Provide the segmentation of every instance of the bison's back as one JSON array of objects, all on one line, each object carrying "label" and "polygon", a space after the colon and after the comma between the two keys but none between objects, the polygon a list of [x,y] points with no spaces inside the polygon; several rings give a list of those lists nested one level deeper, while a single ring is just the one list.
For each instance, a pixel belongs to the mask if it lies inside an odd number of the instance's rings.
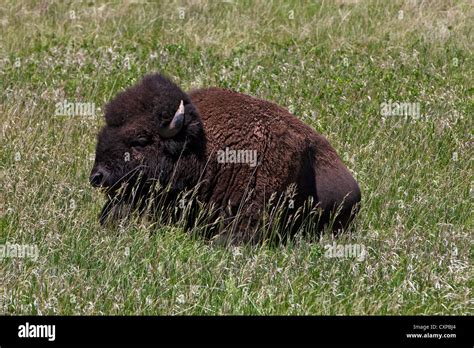
[{"label": "bison's back", "polygon": [[[210,199],[221,204],[226,204],[230,201],[232,205],[239,205],[244,194],[250,194],[254,204],[261,206],[274,192],[281,193],[292,183],[297,183],[298,194],[296,201],[297,205],[309,196],[313,196],[325,208],[340,203],[348,193],[353,202],[360,200],[360,193],[354,179],[325,138],[284,109],[273,103],[228,90],[213,88],[192,91],[189,95],[200,114],[204,126],[210,159],[209,168],[212,181]],[[216,164],[216,151],[225,148],[240,150],[256,150],[259,165],[253,168],[247,164]]]}]

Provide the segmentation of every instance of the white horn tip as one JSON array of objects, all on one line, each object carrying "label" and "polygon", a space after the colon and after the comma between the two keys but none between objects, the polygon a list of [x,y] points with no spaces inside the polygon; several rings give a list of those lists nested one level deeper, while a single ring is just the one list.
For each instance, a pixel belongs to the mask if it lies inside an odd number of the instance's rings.
[{"label": "white horn tip", "polygon": [[184,113],[185,109],[184,111],[184,104],[182,99],[181,101],[178,109],[178,113]]}]

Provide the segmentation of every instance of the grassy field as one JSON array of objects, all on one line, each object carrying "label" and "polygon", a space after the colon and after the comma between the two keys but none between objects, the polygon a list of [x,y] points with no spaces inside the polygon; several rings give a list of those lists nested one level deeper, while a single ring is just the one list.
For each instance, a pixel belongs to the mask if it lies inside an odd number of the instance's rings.
[{"label": "grassy field", "polygon": [[[0,313],[19,314],[464,314],[473,314],[473,214],[474,185],[473,170],[473,36],[474,8],[471,1],[318,1],[314,2],[224,1],[194,1],[151,4],[141,1],[118,3],[86,1],[63,4],[47,1],[3,2],[0,6],[0,92],[1,146],[0,243],[37,246],[38,258],[6,257],[0,259]],[[302,241],[274,247],[270,246],[227,248],[210,245],[170,225],[152,229],[141,222],[120,229],[100,228],[97,218],[105,198],[89,186],[88,178],[94,159],[96,135],[103,122],[101,108],[113,95],[140,79],[146,72],[164,71],[186,90],[201,86],[221,86],[279,103],[328,138],[360,183],[363,197],[362,207],[354,232],[333,241],[327,234],[318,244]],[[339,245],[358,244],[366,248],[365,258],[327,258],[325,246],[334,242]],[[55,115],[58,102],[94,103],[96,117]],[[383,114],[383,103],[416,103],[421,113],[401,116]]]}]

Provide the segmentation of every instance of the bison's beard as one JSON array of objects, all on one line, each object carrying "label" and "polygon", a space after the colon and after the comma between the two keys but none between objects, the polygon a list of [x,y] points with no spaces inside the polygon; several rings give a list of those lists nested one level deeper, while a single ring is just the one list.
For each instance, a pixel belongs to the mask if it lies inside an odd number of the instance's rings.
[{"label": "bison's beard", "polygon": [[136,184],[135,186],[128,183],[122,185],[120,189],[112,192],[108,191],[107,193],[107,200],[100,214],[100,223],[104,224],[108,221],[117,221],[129,217],[131,213],[144,205],[148,196],[148,189],[144,189],[146,185]]},{"label": "bison's beard", "polygon": [[[100,224],[113,223],[129,219],[133,213],[140,217],[145,214],[155,214],[159,209],[162,219],[168,220],[176,218],[173,212],[169,207],[176,207],[178,198],[181,190],[176,188],[171,182],[165,184],[161,178],[155,178],[156,173],[150,173],[146,172],[146,167],[144,172],[137,170],[118,181],[110,187],[103,190],[107,197],[107,200],[103,207],[99,217]],[[169,215],[166,211],[170,211]]]},{"label": "bison's beard", "polygon": [[159,166],[147,165],[142,164],[136,167],[125,174],[119,179],[114,181],[114,184],[103,190],[108,198],[103,208],[99,217],[99,221],[103,225],[110,222],[116,222],[130,218],[132,214],[140,217],[144,215],[154,215],[154,220],[158,220],[164,223],[173,223],[181,218],[184,211],[178,201],[183,200],[190,203],[190,196],[196,196],[199,185],[197,184],[200,172],[192,172],[192,176],[188,171],[184,170],[175,163],[172,162],[168,163],[161,162]]},{"label": "bison's beard", "polygon": [[142,166],[138,166],[114,182],[114,184],[109,187],[104,188],[103,191],[107,197],[107,200],[100,214],[99,220],[102,225],[109,221],[118,221],[129,217],[131,213],[137,210],[141,211],[145,208],[147,199],[149,198],[151,189],[153,185],[154,180],[148,179],[146,173],[142,170],[146,167]]}]

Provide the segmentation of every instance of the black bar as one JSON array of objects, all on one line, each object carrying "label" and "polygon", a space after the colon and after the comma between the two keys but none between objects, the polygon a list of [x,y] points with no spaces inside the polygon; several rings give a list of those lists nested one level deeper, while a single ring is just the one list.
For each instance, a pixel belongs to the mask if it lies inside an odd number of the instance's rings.
[{"label": "black bar", "polygon": [[[234,344],[282,344],[290,346],[297,344],[385,344],[394,345],[405,344],[417,346],[473,346],[473,324],[472,317],[446,316],[360,316],[344,317],[340,316],[324,317],[320,316],[304,317],[255,317],[232,316],[226,317],[160,317],[156,316],[140,317],[110,316],[105,317],[55,316],[2,316],[0,320],[0,344],[2,348],[16,345],[101,344],[128,344],[133,345],[150,343],[171,344],[217,344],[221,345]],[[54,341],[50,341],[46,338],[19,337],[20,328],[24,335],[28,327],[34,336],[36,331],[30,325],[55,325],[55,334]],[[408,338],[407,334],[421,334],[422,337]],[[447,334],[452,337],[438,337]]]}]

